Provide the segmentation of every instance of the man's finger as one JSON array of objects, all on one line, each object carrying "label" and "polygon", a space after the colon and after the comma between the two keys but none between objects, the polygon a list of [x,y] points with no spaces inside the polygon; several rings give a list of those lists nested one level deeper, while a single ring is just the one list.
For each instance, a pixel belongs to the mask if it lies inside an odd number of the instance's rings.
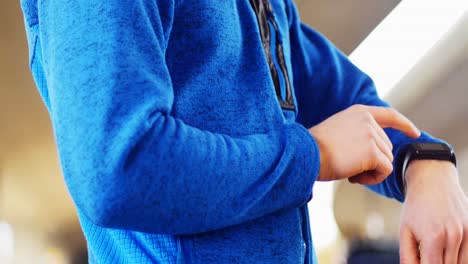
[{"label": "man's finger", "polygon": [[391,141],[388,137],[386,133],[385,132],[375,120],[374,118],[373,126],[377,133],[380,137],[386,144],[388,147],[388,148],[390,151],[391,152],[393,148],[393,145]]},{"label": "man's finger", "polygon": [[359,174],[348,178],[348,180],[349,182],[354,184],[355,183],[366,185],[373,185],[378,183],[375,179],[373,172],[364,172]]},{"label": "man's finger", "polygon": [[364,172],[354,176],[348,178],[348,180],[349,182],[354,184],[355,183],[365,185],[374,185],[379,183],[383,181],[386,177],[382,177],[381,175],[383,174],[375,175],[378,174],[374,171],[367,171],[369,172]]},{"label": "man's finger", "polygon": [[461,245],[459,251],[458,259],[458,263],[468,263],[468,239],[465,234]]},{"label": "man's finger", "polygon": [[[381,128],[379,127],[377,127],[377,128],[373,130],[375,141],[375,142],[377,146],[380,150],[387,158],[390,162],[393,162],[393,156],[391,146],[391,142],[389,148],[388,142],[386,142],[385,138],[382,138],[382,135],[380,135],[378,130],[380,130],[385,134]],[[386,135],[385,136],[388,140],[388,138]]]},{"label": "man's finger", "polygon": [[449,228],[452,228],[448,231],[447,238],[447,242],[444,253],[444,263],[458,263],[458,257],[459,251],[463,238],[463,229],[460,224],[459,229],[454,224]]},{"label": "man's finger", "polygon": [[419,255],[418,242],[409,229],[403,226],[401,227],[400,236],[400,264],[419,264]]},{"label": "man's finger", "polygon": [[378,151],[376,157],[376,164],[375,168],[370,168],[373,169],[373,173],[372,173],[374,177],[376,182],[373,184],[376,184],[384,180],[393,170],[393,164],[385,154],[384,152],[380,151]]},{"label": "man's finger", "polygon": [[402,132],[408,136],[414,138],[420,137],[420,132],[414,124],[407,118],[397,111],[391,108],[387,107],[382,107],[370,106],[367,108],[369,112],[374,118],[381,128],[393,128],[398,130]]},{"label": "man's finger", "polygon": [[[373,168],[369,168],[369,170],[348,178],[349,183],[356,183],[368,185],[374,185],[379,183],[383,181],[393,170],[393,164],[383,152],[379,148],[376,152],[375,161],[375,165]],[[377,146],[374,147],[378,148]]]},{"label": "man's finger", "polygon": [[441,236],[439,237],[434,239],[433,237],[431,240],[423,240],[420,245],[420,253],[421,263],[424,264],[443,264],[444,247],[444,243],[446,240]]}]

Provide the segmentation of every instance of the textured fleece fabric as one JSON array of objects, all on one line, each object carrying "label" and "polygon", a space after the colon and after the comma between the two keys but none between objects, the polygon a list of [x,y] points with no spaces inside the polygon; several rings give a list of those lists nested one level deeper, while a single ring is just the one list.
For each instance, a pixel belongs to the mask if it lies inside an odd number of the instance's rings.
[{"label": "textured fleece fabric", "polygon": [[[320,158],[317,143],[305,129],[354,104],[388,106],[378,96],[370,78],[349,62],[347,58],[319,33],[301,23],[291,0],[271,0],[284,50],[289,77],[293,82],[296,110],[282,110],[279,105],[259,33],[258,23],[249,0],[145,0],[56,0],[52,1],[22,0],[30,51],[30,65],[40,93],[50,114],[66,184],[76,207],[88,244],[90,263],[316,263],[311,240],[306,203],[312,197],[311,190],[319,171]],[[368,187],[382,194],[402,201],[404,197],[393,173],[381,184]],[[386,130],[394,145],[394,155],[404,145],[412,140],[393,130]],[[423,134],[419,141],[435,141],[429,135]]]}]

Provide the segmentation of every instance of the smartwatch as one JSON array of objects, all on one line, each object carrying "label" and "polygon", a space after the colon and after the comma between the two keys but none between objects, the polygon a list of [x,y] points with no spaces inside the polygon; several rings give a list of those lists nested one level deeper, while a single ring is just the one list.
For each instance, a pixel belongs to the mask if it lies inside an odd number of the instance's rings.
[{"label": "smartwatch", "polygon": [[402,175],[397,176],[399,186],[404,192],[406,195],[406,184],[405,175],[407,168],[409,164],[412,160],[444,160],[452,162],[456,167],[456,157],[453,148],[449,145],[445,143],[413,143],[405,146],[400,153],[396,172],[398,172]]}]

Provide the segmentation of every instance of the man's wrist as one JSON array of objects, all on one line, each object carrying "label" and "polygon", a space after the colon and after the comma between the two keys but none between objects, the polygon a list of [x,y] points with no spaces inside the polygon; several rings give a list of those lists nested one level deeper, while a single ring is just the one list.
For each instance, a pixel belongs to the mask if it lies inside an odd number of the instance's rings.
[{"label": "man's wrist", "polygon": [[[421,164],[428,166],[431,166],[431,164],[435,164],[435,166],[439,166],[445,162],[449,162],[456,166],[456,157],[454,152],[451,146],[446,143],[416,142],[406,145],[401,151],[399,157],[396,164],[396,169],[399,176],[397,179],[400,187],[403,192],[404,196],[406,196],[407,185],[406,172],[409,168],[409,164],[415,161],[428,161]],[[415,163],[420,165],[420,162]]]},{"label": "man's wrist", "polygon": [[408,165],[405,175],[403,175],[403,179],[406,191],[408,193],[410,189],[415,186],[419,185],[424,181],[432,180],[441,181],[450,181],[454,180],[458,181],[458,176],[457,171],[455,166],[452,162],[448,161],[440,160],[412,160]]}]

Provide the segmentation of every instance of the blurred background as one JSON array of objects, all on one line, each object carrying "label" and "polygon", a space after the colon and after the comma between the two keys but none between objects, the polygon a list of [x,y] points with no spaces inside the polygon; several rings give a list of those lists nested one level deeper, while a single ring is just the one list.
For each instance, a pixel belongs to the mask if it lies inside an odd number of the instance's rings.
[{"label": "blurred background", "polygon": [[[322,32],[347,54],[351,55],[351,60],[372,76],[382,96],[424,130],[451,143],[458,154],[460,176],[464,189],[468,191],[468,33],[468,1],[368,0],[304,0],[297,2],[303,21]],[[0,4],[0,263],[87,263],[86,245],[70,198],[61,175],[51,128],[46,110],[35,88],[28,66],[28,51],[19,1],[3,0]],[[310,203],[313,238],[321,263],[352,263],[351,257],[364,253],[388,256],[386,263],[392,263],[392,257],[398,249],[398,228],[400,204],[378,196],[359,186],[341,182],[337,184],[323,183],[314,186],[314,200]]]}]

